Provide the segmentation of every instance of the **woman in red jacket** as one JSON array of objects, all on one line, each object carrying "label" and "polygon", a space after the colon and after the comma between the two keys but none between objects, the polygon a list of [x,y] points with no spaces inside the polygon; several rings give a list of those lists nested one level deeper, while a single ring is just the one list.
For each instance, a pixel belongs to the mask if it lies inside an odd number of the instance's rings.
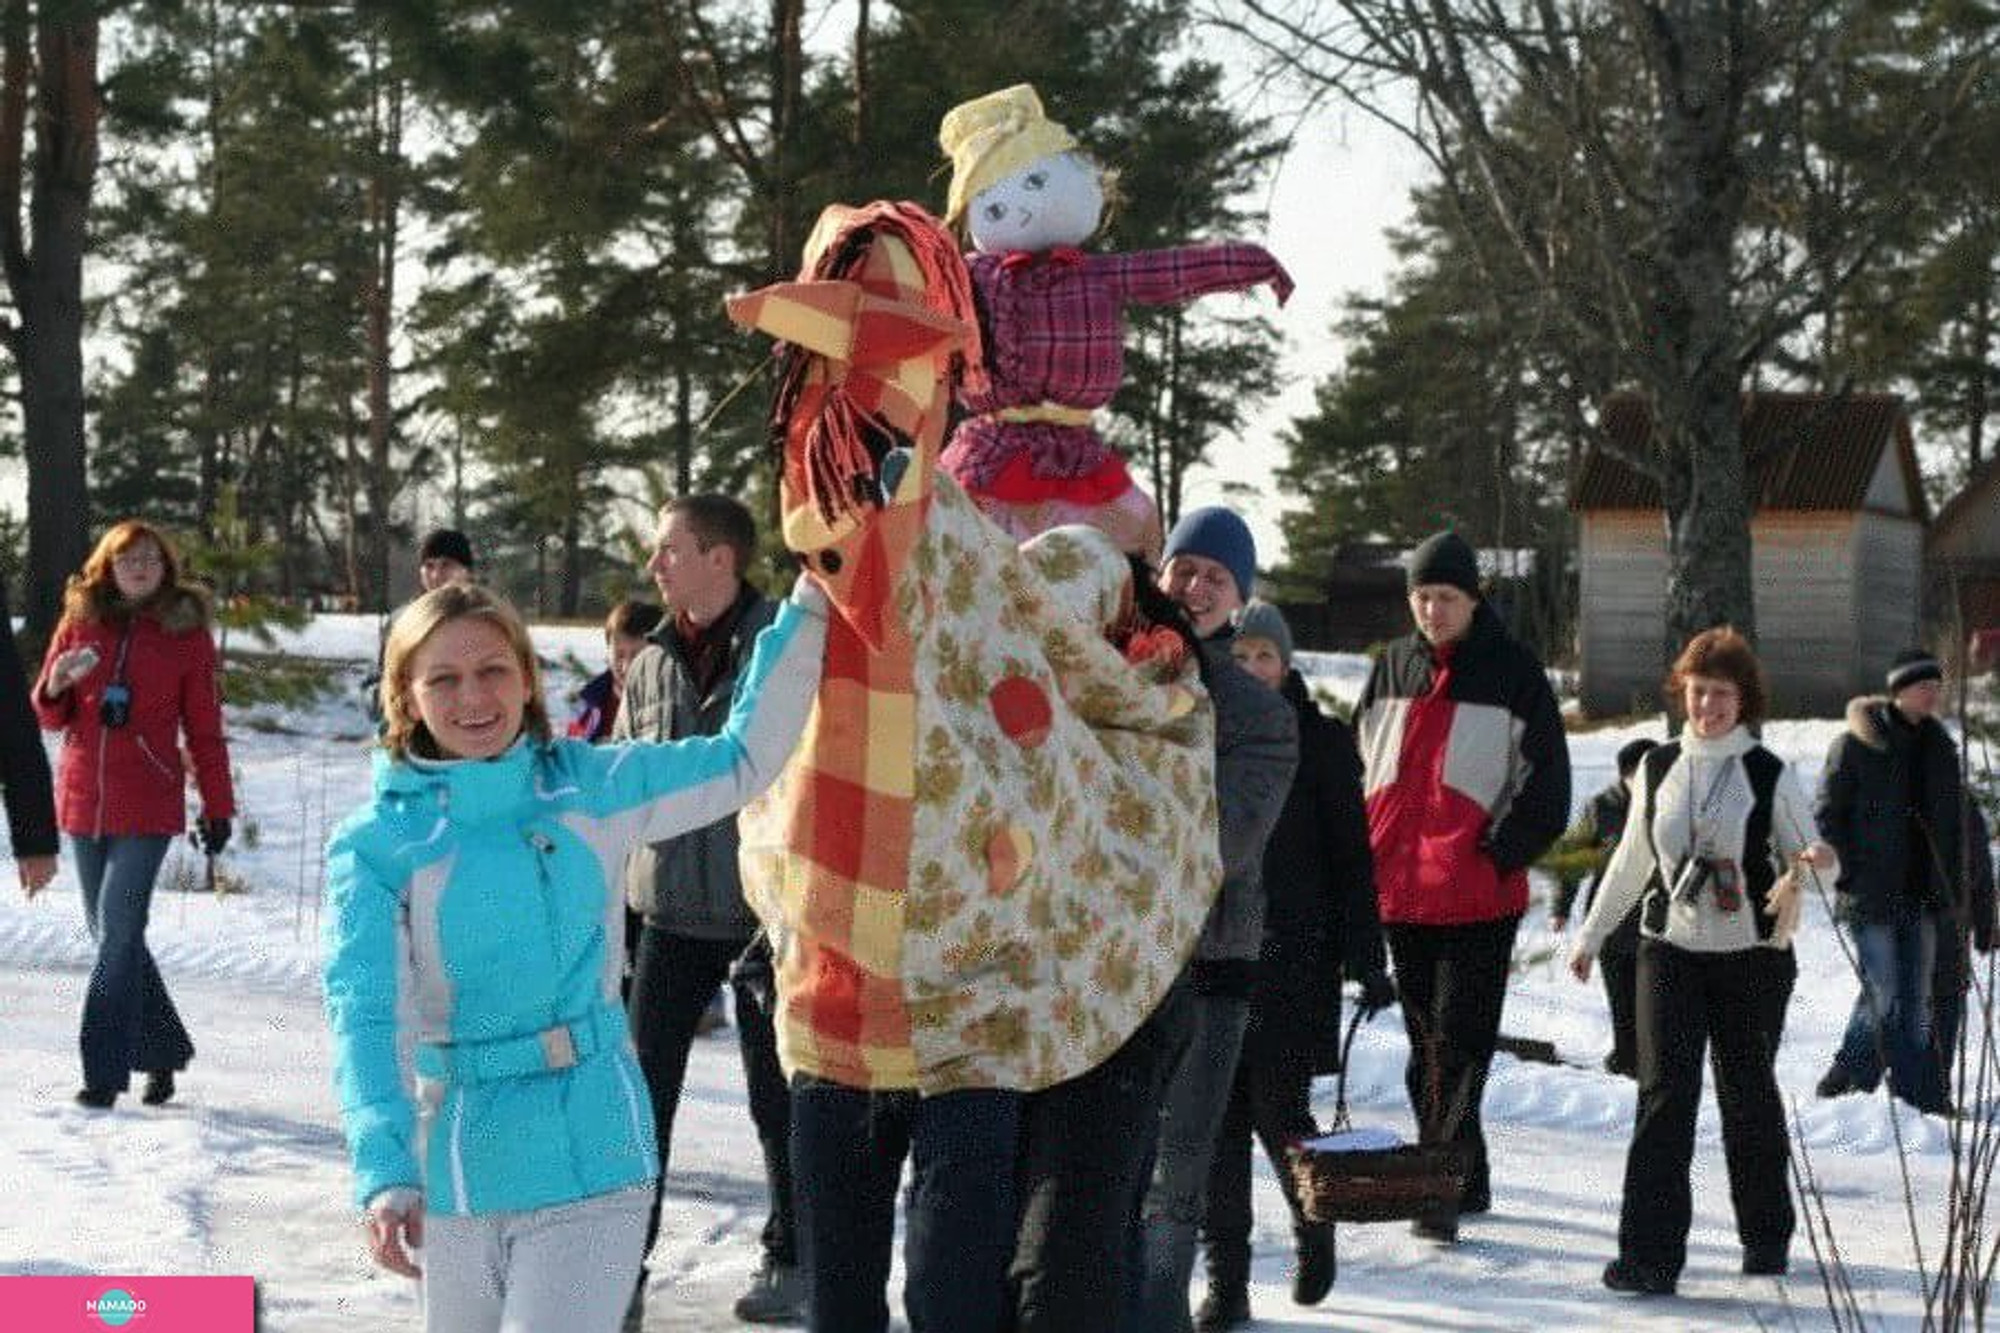
[{"label": "woman in red jacket", "polygon": [[43,728],[65,732],[57,779],[58,823],[72,840],[87,922],[99,948],[85,997],[81,1034],[84,1083],[76,1102],[93,1109],[108,1109],[128,1086],[132,1069],[148,1072],[143,1102],[155,1106],[174,1096],[174,1072],[186,1068],[194,1049],[144,940],[153,883],[169,845],[185,828],[183,735],[203,801],[197,841],[212,855],[228,841],[233,804],[206,595],[181,583],[178,559],[166,537],[144,522],[126,519],[105,534],[67,589],[63,614],[33,695]]}]

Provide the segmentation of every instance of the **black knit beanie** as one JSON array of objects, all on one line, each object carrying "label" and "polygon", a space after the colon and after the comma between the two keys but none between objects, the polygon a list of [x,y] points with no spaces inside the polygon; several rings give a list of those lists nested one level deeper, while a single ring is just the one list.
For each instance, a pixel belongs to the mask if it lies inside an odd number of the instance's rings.
[{"label": "black knit beanie", "polygon": [[471,543],[465,534],[457,530],[445,528],[431,530],[423,539],[419,547],[418,555],[419,561],[440,558],[452,560],[468,569],[476,567]]},{"label": "black knit beanie", "polygon": [[1430,537],[1411,551],[1408,561],[1408,586],[1412,591],[1425,584],[1447,584],[1458,588],[1477,600],[1481,595],[1477,557],[1472,547],[1454,531],[1444,531]]},{"label": "black knit beanie", "polygon": [[1897,653],[1886,675],[1887,688],[1892,695],[1910,686],[1932,680],[1942,680],[1943,674],[1941,666],[1934,656],[1921,648],[1909,648]]}]

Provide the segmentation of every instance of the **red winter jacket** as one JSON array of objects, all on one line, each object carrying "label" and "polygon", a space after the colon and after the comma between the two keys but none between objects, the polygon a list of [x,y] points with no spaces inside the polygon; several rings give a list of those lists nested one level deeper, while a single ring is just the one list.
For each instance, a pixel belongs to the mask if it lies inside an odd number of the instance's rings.
[{"label": "red winter jacket", "polygon": [[1522,915],[1528,902],[1526,868],[1561,834],[1569,818],[1570,776],[1567,748],[1558,707],[1540,662],[1508,634],[1492,608],[1481,601],[1465,639],[1445,649],[1434,649],[1415,634],[1393,642],[1377,660],[1357,706],[1356,723],[1365,765],[1365,794],[1381,922],[1385,924],[1460,925]]},{"label": "red winter jacket", "polygon": [[[126,624],[113,620],[64,620],[51,643],[32,697],[43,728],[66,732],[57,772],[58,823],[64,832],[78,836],[177,835],[186,827],[185,774],[180,741],[184,734],[207,818],[234,817],[234,804],[216,677],[216,650],[209,635],[207,605],[199,594],[182,588],[131,619],[124,677],[130,691],[130,719],[123,727],[104,727],[99,710],[106,686],[113,681]],[[99,661],[84,678],[53,699],[44,692],[51,664],[63,653],[84,643],[95,647]]]}]

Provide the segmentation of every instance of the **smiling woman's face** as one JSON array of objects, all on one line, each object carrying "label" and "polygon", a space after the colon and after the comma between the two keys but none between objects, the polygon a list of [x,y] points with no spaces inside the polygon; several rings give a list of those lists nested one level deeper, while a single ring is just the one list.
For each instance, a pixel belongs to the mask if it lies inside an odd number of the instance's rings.
[{"label": "smiling woman's face", "polygon": [[528,679],[510,641],[500,628],[484,618],[463,617],[441,623],[412,654],[409,697],[443,758],[489,759],[504,752],[521,732],[528,696]]}]

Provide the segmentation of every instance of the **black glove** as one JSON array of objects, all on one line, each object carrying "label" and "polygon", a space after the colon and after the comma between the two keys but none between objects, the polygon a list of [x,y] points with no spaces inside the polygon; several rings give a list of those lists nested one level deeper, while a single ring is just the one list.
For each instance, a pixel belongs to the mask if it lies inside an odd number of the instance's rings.
[{"label": "black glove", "polygon": [[728,977],[738,996],[739,1005],[746,1000],[768,1016],[776,1013],[774,956],[766,933],[760,930],[745,950],[730,966]]},{"label": "black glove", "polygon": [[191,835],[196,847],[208,856],[218,856],[227,845],[232,833],[232,823],[228,817],[215,818],[204,818],[198,821]]},{"label": "black glove", "polygon": [[1364,1019],[1371,1019],[1379,1012],[1397,1003],[1398,993],[1392,978],[1385,972],[1376,972],[1361,978],[1359,992],[1359,1008]]}]

